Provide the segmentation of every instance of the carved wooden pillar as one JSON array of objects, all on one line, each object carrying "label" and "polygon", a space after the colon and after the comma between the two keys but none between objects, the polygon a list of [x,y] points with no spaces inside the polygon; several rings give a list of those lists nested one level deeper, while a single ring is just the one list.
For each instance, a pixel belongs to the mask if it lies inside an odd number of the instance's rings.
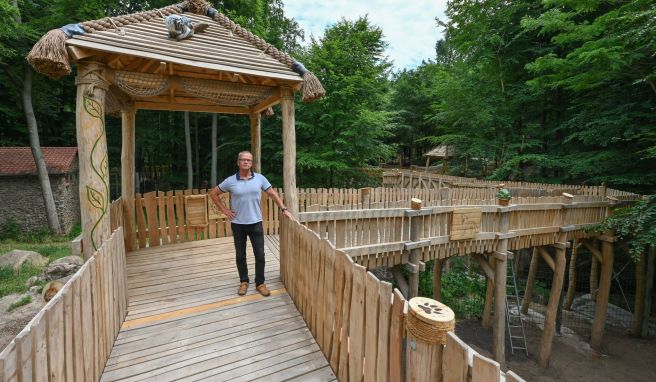
[{"label": "carved wooden pillar", "polygon": [[250,116],[251,130],[251,151],[253,155],[253,169],[257,172],[261,172],[261,118],[260,113],[255,113]]},{"label": "carved wooden pillar", "polygon": [[84,258],[88,259],[101,245],[103,241],[110,236],[108,159],[105,126],[104,104],[108,84],[104,77],[105,65],[97,62],[81,62],[77,64],[78,73],[76,80],[77,87],[76,108],[76,126],[79,161],[79,184]]},{"label": "carved wooden pillar", "polygon": [[283,150],[283,173],[284,195],[285,205],[294,216],[298,217],[298,198],[296,186],[296,153],[295,122],[295,109],[293,93],[292,89],[288,87],[281,87],[282,126]]},{"label": "carved wooden pillar", "polygon": [[124,235],[127,251],[134,250],[134,244],[133,223],[134,219],[135,167],[135,135],[136,109],[133,104],[128,104],[122,111],[122,140],[121,163],[121,198],[123,206],[124,216],[123,227],[124,225]]}]

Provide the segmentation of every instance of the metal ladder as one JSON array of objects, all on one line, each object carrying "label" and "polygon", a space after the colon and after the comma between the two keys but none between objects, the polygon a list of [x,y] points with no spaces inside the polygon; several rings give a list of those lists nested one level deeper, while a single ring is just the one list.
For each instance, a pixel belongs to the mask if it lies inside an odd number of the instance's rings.
[{"label": "metal ladder", "polygon": [[516,280],[513,261],[509,257],[507,261],[506,301],[505,309],[507,329],[510,342],[511,352],[513,355],[515,350],[524,350],[528,357],[528,351],[526,343],[526,338],[521,313],[521,307],[518,296]]}]

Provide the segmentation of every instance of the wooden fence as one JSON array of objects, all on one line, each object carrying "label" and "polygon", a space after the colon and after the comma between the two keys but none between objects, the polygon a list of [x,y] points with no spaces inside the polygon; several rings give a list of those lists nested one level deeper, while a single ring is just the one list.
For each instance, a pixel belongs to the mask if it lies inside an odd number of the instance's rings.
[{"label": "wooden fence", "polygon": [[[589,229],[601,222],[613,204],[609,202],[565,202],[557,203],[512,205],[508,207],[492,206],[437,206],[423,208],[416,218],[421,220],[419,242],[410,244],[410,216],[407,208],[308,212],[299,214],[299,220],[313,231],[350,255],[356,263],[372,268],[406,263],[409,247],[422,249],[420,260],[425,261],[473,253],[494,253],[500,239],[508,239],[508,251],[557,243],[560,233],[567,233],[569,238],[583,238],[599,234]],[[508,232],[500,232],[501,215],[507,213],[509,222]],[[467,214],[468,222],[462,224],[462,214]]]},{"label": "wooden fence", "polygon": [[504,183],[514,197],[558,196],[565,192],[575,195],[596,196],[605,197],[610,196],[620,200],[639,200],[640,195],[629,192],[612,189],[605,186],[567,185],[559,184],[538,183],[511,181],[496,181],[452,176],[419,171],[403,170],[394,170],[383,172],[383,187],[392,187],[426,189],[441,189],[446,187],[454,189],[484,189],[489,188],[492,192],[496,193],[495,189],[500,183]]},{"label": "wooden fence", "polygon": [[[307,227],[289,219],[282,219],[281,224],[281,277],[286,288],[327,360],[340,381],[389,381],[422,380],[418,374],[439,364],[439,380],[456,382],[499,380],[503,377],[508,381],[522,381],[513,372],[503,373],[496,362],[478,354],[451,333],[447,344],[438,353],[438,359],[431,358],[431,354],[415,354],[411,356],[403,344],[407,336],[404,322],[407,312],[407,302],[398,290],[393,290],[391,284],[379,280],[364,267],[353,262],[350,256],[343,251],[336,249],[330,241],[323,239]],[[411,367],[405,368],[406,356]]]},{"label": "wooden fence", "polygon": [[118,228],[100,248],[75,274],[58,293],[30,322],[0,354],[0,381],[98,381],[127,311],[127,288],[124,241],[122,229]]},{"label": "wooden fence", "polygon": [[[127,251],[154,246],[158,246],[182,242],[223,237],[232,235],[230,222],[218,211],[208,196],[205,201],[206,205],[207,223],[203,226],[194,226],[187,224],[189,215],[185,198],[191,195],[205,195],[207,191],[194,189],[163,192],[153,192],[135,195],[133,209],[128,208],[126,201],[116,201],[112,204],[111,213],[112,227],[124,226]],[[420,189],[375,188],[371,189],[299,189],[299,212],[339,210],[372,209],[385,209],[407,207],[411,198],[423,199],[424,206],[496,205],[495,191],[490,189]],[[262,202],[263,223],[265,234],[279,234],[279,211],[271,199],[263,195]],[[515,197],[512,203],[531,204],[558,203],[563,201],[563,197]],[[576,196],[572,199],[576,202],[606,201],[602,196]],[[281,195],[283,190],[277,190]],[[225,195],[227,203],[229,198]]]}]

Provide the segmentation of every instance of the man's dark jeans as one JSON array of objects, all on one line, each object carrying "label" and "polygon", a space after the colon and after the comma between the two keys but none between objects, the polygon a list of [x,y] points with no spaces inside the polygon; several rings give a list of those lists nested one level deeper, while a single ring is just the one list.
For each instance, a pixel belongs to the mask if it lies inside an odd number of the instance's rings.
[{"label": "man's dark jeans", "polygon": [[255,271],[256,276],[255,281],[257,287],[265,282],[264,271],[265,265],[264,242],[263,226],[261,222],[251,224],[239,224],[231,223],[233,233],[236,256],[236,262],[240,278],[240,282],[249,282],[248,270],[246,258],[246,240],[248,235],[252,246],[255,258]]}]

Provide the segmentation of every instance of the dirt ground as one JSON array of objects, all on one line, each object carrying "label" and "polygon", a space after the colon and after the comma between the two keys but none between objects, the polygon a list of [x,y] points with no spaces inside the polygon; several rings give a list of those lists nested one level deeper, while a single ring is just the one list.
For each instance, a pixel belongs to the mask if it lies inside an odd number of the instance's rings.
[{"label": "dirt ground", "polygon": [[40,294],[32,294],[32,302],[20,307],[9,313],[7,309],[12,303],[18,300],[24,295],[29,293],[13,294],[0,298],[0,351],[20,332],[41,309],[45,305]]},{"label": "dirt ground", "polygon": [[[602,382],[639,381],[652,382],[656,381],[656,339],[639,339],[611,332],[606,333],[603,352],[599,353],[589,348],[588,339],[577,335],[559,336],[554,337],[553,345],[549,368],[543,368],[536,363],[540,347],[542,331],[530,324],[526,329],[529,355],[519,354],[511,355],[509,343],[506,343],[506,352],[507,366],[527,381],[536,382],[569,381],[589,381]],[[491,357],[492,341],[492,330],[486,330],[481,327],[480,321],[463,321],[457,323],[456,332],[459,337],[481,354]]]}]

